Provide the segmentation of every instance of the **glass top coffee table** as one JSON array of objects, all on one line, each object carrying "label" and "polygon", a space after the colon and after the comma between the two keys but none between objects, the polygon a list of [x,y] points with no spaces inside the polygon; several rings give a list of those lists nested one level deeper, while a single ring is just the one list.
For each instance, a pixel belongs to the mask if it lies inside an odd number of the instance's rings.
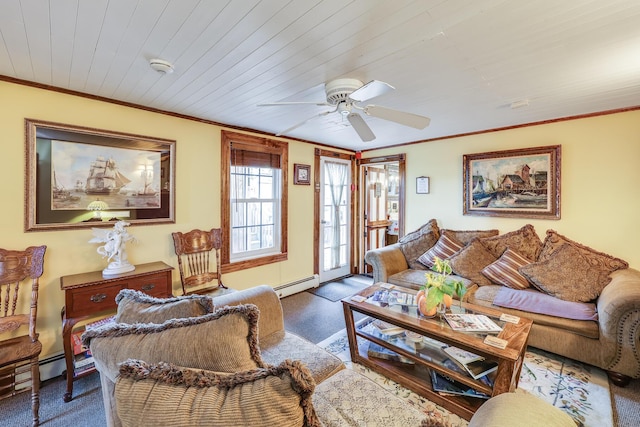
[{"label": "glass top coffee table", "polygon": [[[504,317],[500,310],[454,301],[447,314],[466,314],[480,315],[482,319],[489,319],[502,330],[498,332],[469,332],[454,330],[443,316],[437,315],[432,318],[422,316],[414,303],[416,291],[384,283],[377,283],[342,301],[344,310],[346,327],[352,361],[370,368],[468,420],[488,398],[502,393],[514,391],[517,386],[532,323],[531,319]],[[497,366],[489,375],[474,378],[457,362],[450,355],[452,349],[445,351],[446,346],[470,352]],[[355,324],[353,311],[369,316]],[[453,384],[452,388],[442,385]]]}]

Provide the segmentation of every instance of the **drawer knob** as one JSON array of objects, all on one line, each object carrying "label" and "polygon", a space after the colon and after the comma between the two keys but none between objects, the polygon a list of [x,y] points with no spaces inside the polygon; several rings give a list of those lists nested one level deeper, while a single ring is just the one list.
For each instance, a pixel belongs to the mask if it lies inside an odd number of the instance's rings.
[{"label": "drawer knob", "polygon": [[155,284],[147,284],[143,286],[140,288],[144,291],[148,291],[151,290],[155,288]]},{"label": "drawer knob", "polygon": [[99,303],[105,300],[107,296],[106,294],[102,293],[99,294],[91,295],[90,300],[95,303]]}]

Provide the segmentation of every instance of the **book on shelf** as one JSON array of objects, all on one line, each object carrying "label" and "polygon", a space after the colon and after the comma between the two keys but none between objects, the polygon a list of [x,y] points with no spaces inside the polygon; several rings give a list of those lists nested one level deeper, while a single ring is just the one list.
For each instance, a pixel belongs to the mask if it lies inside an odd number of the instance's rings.
[{"label": "book on shelf", "polygon": [[461,373],[468,373],[473,378],[477,380],[496,370],[498,366],[498,362],[487,360],[483,357],[474,353],[463,350],[453,346],[450,346],[443,349],[450,357],[453,365],[457,364],[459,369],[453,369]]},{"label": "book on shelf", "polygon": [[376,358],[399,362],[406,364],[414,365],[416,363],[414,361],[399,354],[387,348],[377,344],[373,342],[369,342],[367,352],[368,356]]},{"label": "book on shelf", "polygon": [[374,319],[371,323],[381,334],[386,335],[398,335],[406,331],[402,328],[397,326],[383,321],[378,319]]},{"label": "book on shelf", "polygon": [[484,393],[477,391],[471,387],[465,385],[433,370],[430,371],[433,390],[444,395],[458,395],[485,399],[489,399],[490,396]]},{"label": "book on shelf", "polygon": [[483,359],[468,363],[464,365],[465,370],[476,380],[481,378],[497,370],[498,364],[497,362]]},{"label": "book on shelf", "polygon": [[89,351],[79,354],[74,357],[74,371],[76,375],[80,373],[88,371],[93,370],[95,366],[95,362],[94,358]]},{"label": "book on shelf", "polygon": [[72,333],[71,338],[72,336],[72,340],[73,354],[76,355],[83,353],[89,350],[89,349],[82,344],[82,342],[81,337],[84,331],[85,330],[80,330]]},{"label": "book on shelf", "polygon": [[474,353],[464,350],[454,346],[449,346],[444,348],[444,350],[450,357],[454,359],[462,365],[465,365],[471,362],[484,359],[483,357]]},{"label": "book on shelf", "polygon": [[453,329],[457,331],[470,332],[481,332],[494,333],[502,331],[502,328],[498,325],[486,315],[470,314],[471,313],[457,314],[450,313],[444,315],[446,320],[451,327]]}]

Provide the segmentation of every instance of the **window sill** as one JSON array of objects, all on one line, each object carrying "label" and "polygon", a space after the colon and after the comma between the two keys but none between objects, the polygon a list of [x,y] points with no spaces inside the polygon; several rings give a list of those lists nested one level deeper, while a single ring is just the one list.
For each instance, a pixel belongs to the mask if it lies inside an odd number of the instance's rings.
[{"label": "window sill", "polygon": [[289,258],[287,253],[283,253],[281,254],[273,255],[251,259],[225,264],[221,266],[222,273],[228,273],[256,267],[269,264],[285,261]]}]

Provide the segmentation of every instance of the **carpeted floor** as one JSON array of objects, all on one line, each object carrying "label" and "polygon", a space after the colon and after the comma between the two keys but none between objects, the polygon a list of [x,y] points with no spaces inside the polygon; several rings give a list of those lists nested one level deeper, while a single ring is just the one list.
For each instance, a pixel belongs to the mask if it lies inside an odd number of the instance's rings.
[{"label": "carpeted floor", "polygon": [[[107,425],[104,411],[99,374],[95,373],[86,377],[81,378],[74,382],[74,399],[66,404],[63,400],[63,395],[66,390],[66,381],[59,377],[44,382],[41,387],[40,400],[40,425],[47,427],[60,427],[81,426],[102,427]],[[8,427],[27,427],[32,426],[30,393],[23,393],[9,399],[0,401],[0,425]]]},{"label": "carpeted floor", "polygon": [[361,276],[351,276],[320,284],[319,287],[306,290],[308,292],[326,299],[332,302],[336,302],[342,299],[352,295],[371,285],[373,281],[369,278],[361,278]]}]

